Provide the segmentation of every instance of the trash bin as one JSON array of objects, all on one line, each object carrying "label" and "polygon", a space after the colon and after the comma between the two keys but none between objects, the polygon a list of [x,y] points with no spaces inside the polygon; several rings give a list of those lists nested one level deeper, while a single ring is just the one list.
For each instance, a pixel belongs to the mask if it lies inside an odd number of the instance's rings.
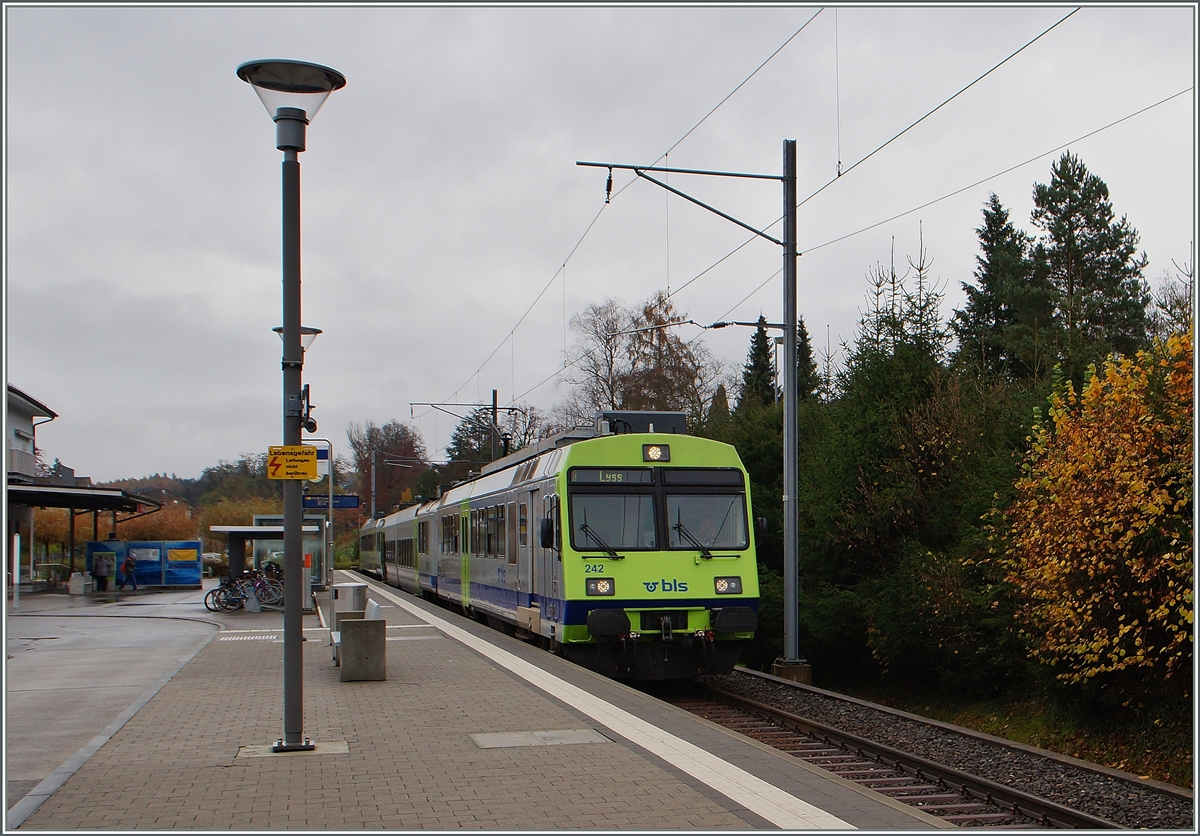
[{"label": "trash bin", "polygon": [[367,600],[367,583],[342,583],[333,585],[333,594],[332,607],[334,612],[351,611],[365,611]]}]

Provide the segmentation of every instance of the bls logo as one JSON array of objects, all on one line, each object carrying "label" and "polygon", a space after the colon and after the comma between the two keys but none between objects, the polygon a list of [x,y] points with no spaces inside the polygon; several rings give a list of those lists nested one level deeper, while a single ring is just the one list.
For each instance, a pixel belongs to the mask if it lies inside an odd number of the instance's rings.
[{"label": "bls logo", "polygon": [[674,579],[670,581],[663,579],[658,582],[642,582],[648,593],[654,593],[658,591],[660,584],[663,592],[685,592],[689,589],[687,582]]}]

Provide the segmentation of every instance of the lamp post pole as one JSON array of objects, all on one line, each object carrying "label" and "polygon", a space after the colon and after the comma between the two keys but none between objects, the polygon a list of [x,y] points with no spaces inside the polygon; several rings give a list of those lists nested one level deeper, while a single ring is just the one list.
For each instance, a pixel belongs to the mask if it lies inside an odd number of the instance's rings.
[{"label": "lamp post pole", "polygon": [[[796,262],[797,258],[796,181],[796,140],[784,140],[783,175],[773,175],[577,161],[576,165],[609,168],[609,188],[611,192],[611,170],[616,169],[632,170],[639,176],[781,247],[784,258],[784,405],[783,461],[784,563],[784,657],[776,661],[772,671],[778,676],[809,683],[811,677],[811,669],[798,655],[798,483],[797,308]],[[667,172],[726,177],[778,180],[784,185],[783,240],[777,239],[651,176],[646,172]]]},{"label": "lamp post pole", "polygon": [[[282,318],[283,446],[300,446],[302,429],[307,421],[307,393],[302,392],[303,349],[301,342],[301,233],[299,153],[305,150],[306,127],[329,93],[345,85],[345,76],[326,67],[292,60],[251,61],[237,67],[237,75],[253,86],[276,125],[276,147],[284,153],[282,164]],[[272,747],[275,752],[312,750],[315,746],[303,733],[303,479],[285,479],[283,484],[284,560],[283,737]]]},{"label": "lamp post pole", "polygon": [[[302,411],[299,399],[302,383],[303,356],[300,341],[301,308],[300,169],[298,154],[304,147],[304,131],[308,121],[298,108],[280,108],[276,116],[277,134],[284,157],[282,164],[282,223],[283,347],[282,366],[283,388],[283,446],[300,446],[302,438]],[[283,486],[284,540],[284,736],[276,745],[276,749],[294,750],[311,748],[312,744],[303,736],[303,588],[303,531],[302,481],[285,479]]]}]

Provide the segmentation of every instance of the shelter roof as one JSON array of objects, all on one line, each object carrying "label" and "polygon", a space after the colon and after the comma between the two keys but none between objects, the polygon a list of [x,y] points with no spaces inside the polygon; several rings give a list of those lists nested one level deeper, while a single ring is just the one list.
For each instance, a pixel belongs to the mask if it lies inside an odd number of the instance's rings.
[{"label": "shelter roof", "polygon": [[[284,535],[284,526],[276,526],[230,525],[228,526],[210,526],[210,532],[218,534],[229,534],[239,536],[246,539],[281,539]],[[321,527],[314,525],[306,525],[301,528],[302,533],[319,533]]]},{"label": "shelter roof", "polygon": [[71,508],[77,510],[97,511],[102,510],[134,513],[158,509],[162,506],[161,502],[116,488],[110,488],[31,484],[22,484],[9,481],[7,488],[7,500],[8,504],[48,508]]}]

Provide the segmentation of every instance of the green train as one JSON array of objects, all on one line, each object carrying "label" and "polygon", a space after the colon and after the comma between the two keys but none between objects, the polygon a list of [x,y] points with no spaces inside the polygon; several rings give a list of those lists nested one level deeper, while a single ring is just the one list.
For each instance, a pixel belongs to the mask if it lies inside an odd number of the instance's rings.
[{"label": "green train", "polygon": [[749,478],[733,446],[688,435],[682,413],[608,412],[598,415],[595,427],[560,434],[491,463],[475,478],[445,489],[437,499],[414,505],[363,526],[360,532],[360,568],[399,588],[442,602],[605,675],[631,679],[677,679],[730,671],[757,628],[758,580]]}]

